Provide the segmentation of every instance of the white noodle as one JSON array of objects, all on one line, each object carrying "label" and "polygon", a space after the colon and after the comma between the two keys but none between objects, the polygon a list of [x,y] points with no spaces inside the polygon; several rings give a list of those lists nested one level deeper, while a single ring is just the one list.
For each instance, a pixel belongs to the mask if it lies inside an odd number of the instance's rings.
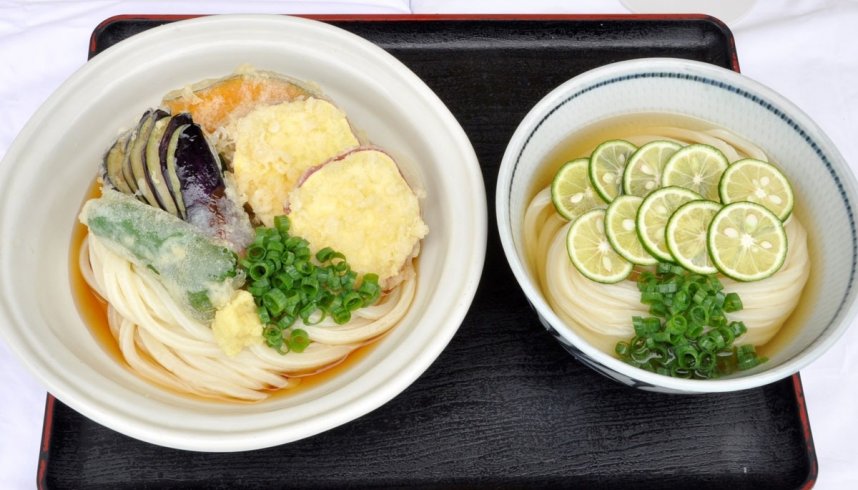
[{"label": "white noodle", "polygon": [[296,385],[300,382],[297,377],[321,371],[338,363],[354,350],[379,337],[399,322],[408,310],[416,291],[416,276],[409,270],[408,279],[380,299],[376,305],[353,312],[352,320],[344,325],[336,325],[330,318],[312,326],[300,326],[307,331],[312,342],[304,352],[281,354],[263,344],[251,346],[234,357],[227,356],[218,346],[209,326],[196,321],[184,313],[157,279],[112,252],[95,237],[88,236],[81,248],[80,265],[83,276],[89,285],[108,302],[108,324],[129,367],[145,378],[174,390],[209,397],[256,401],[268,397],[271,391]]}]

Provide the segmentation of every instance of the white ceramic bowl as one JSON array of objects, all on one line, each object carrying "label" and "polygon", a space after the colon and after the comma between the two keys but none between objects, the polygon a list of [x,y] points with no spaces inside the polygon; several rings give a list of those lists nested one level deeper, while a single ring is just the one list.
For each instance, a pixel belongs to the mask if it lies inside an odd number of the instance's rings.
[{"label": "white ceramic bowl", "polygon": [[[528,113],[512,137],[500,167],[495,205],[501,241],[513,272],[545,327],[580,361],[607,376],[628,385],[652,391],[684,393],[719,392],[746,389],[770,383],[793,374],[823,353],[845,332],[856,313],[856,259],[858,255],[858,232],[856,226],[858,195],[855,177],[831,141],[800,109],[770,89],[734,72],[699,62],[655,58],[609,64],[577,76],[551,92]],[[812,298],[801,298],[812,303],[799,333],[765,363],[753,370],[716,380],[686,380],[659,375],[635,368],[593,347],[572,330],[552,311],[524,261],[522,229],[523,218],[537,170],[552,150],[571,133],[606,118],[627,114],[655,112],[681,114],[701,119],[727,129],[758,145],[784,168],[806,213],[804,222],[813,243],[812,272],[819,286]]]},{"label": "white ceramic bowl", "polygon": [[[127,435],[161,445],[193,450],[232,451],[267,447],[307,437],[355,419],[395,397],[427,369],[454,335],[473,299],[484,261],[487,224],[485,190],[477,159],[463,130],[441,101],[416,75],[380,48],[356,36],[321,22],[278,16],[216,16],[174,23],[145,32],[99,54],[69,79],[38,110],[9,149],[0,169],[0,329],[6,342],[53,395],[91,419]],[[405,319],[368,354],[344,373],[298,394],[245,405],[193,400],[160,389],[130,373],[104,352],[82,321],[73,302],[69,279],[69,240],[82,201],[102,155],[122,127],[132,125],[147,107],[156,106],[167,91],[202,79],[225,76],[244,63],[317,83],[370,138],[396,158],[408,180],[424,190],[423,213],[431,232],[423,243],[417,297]]]}]

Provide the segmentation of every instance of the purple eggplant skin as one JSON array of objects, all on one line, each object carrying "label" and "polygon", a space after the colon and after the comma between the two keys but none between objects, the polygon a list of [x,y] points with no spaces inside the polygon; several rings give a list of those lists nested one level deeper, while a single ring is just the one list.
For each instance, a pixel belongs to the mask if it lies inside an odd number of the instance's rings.
[{"label": "purple eggplant skin", "polygon": [[158,187],[163,185],[164,178],[162,174],[157,174],[152,172],[161,172],[159,163],[157,160],[157,151],[151,152],[154,160],[150,166],[149,159],[150,153],[149,149],[153,139],[157,139],[153,146],[157,147],[157,142],[160,141],[160,136],[156,134],[156,129],[160,130],[163,120],[170,118],[170,114],[160,109],[155,109],[152,114],[152,123],[145,140],[141,142],[139,156],[146,185],[140,187],[148,201],[149,199],[151,205],[158,207],[172,214],[176,215],[172,206],[173,202],[169,202],[161,196]]},{"label": "purple eggplant skin", "polygon": [[151,179],[146,168],[146,147],[152,131],[155,125],[158,120],[169,116],[164,111],[158,110],[149,110],[141,121],[129,149],[129,161],[133,178],[137,188],[137,198],[144,202],[156,207],[163,208],[155,196],[151,183]]},{"label": "purple eggplant skin", "polygon": [[131,192],[131,194],[138,194],[138,185],[133,173],[131,159],[132,149],[134,146],[142,127],[151,116],[153,111],[151,109],[144,112],[136,127],[131,131],[122,162],[121,167],[121,172],[127,185]]},{"label": "purple eggplant skin", "polygon": [[198,191],[207,196],[224,192],[225,187],[222,174],[221,163],[216,153],[212,151],[211,147],[206,138],[201,127],[194,123],[185,127],[179,137],[175,154],[177,175],[182,186],[182,194],[185,199],[186,208],[190,206],[189,197],[191,202],[199,201],[194,192]]},{"label": "purple eggplant skin", "polygon": [[[168,123],[159,145],[158,152],[161,167],[161,171],[165,178],[165,182],[169,191],[173,198],[179,213],[178,216],[183,219],[187,218],[185,207],[181,192],[180,183],[176,174],[174,165],[168,166],[168,162],[174,163],[175,148],[178,142],[176,132],[183,126],[189,125],[193,123],[191,115],[187,113],[181,113],[172,117]],[[171,159],[166,158],[169,151]]]},{"label": "purple eggplant skin", "polygon": [[131,132],[127,131],[119,136],[104,156],[102,164],[102,179],[105,184],[121,192],[128,194],[134,194],[128,185],[125,180],[122,168],[123,162],[126,156],[131,138]]},{"label": "purple eggplant skin", "polygon": [[221,161],[201,127],[194,123],[189,113],[184,113],[173,116],[160,109],[151,109],[146,111],[134,130],[120,136],[107,152],[102,162],[102,173],[105,184],[192,224],[208,235],[225,241],[238,253],[253,241],[254,233],[248,215],[240,205],[229,198]]},{"label": "purple eggplant skin", "polygon": [[170,159],[174,158],[174,165],[187,215],[186,220],[211,236],[220,238],[231,244],[236,251],[240,251],[250,244],[254,235],[248,216],[242,207],[227,197],[221,162],[217,154],[208,141],[202,128],[196,124],[182,125],[178,131],[178,138],[170,137],[175,143],[175,152],[171,155],[168,150],[167,158],[168,170],[172,165]]}]

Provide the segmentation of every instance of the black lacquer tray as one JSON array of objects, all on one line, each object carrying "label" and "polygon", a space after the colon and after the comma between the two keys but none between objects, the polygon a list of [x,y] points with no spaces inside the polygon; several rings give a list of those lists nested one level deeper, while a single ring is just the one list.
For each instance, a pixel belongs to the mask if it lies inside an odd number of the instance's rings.
[{"label": "black lacquer tray", "polygon": [[[512,276],[501,249],[490,204],[488,249],[484,273],[474,304],[453,341],[429,370],[401,395],[370,414],[334,430],[287,445],[244,453],[197,453],[164,448],[131,439],[88,420],[49,395],[38,479],[40,488],[110,488],[433,487],[730,488],[809,488],[816,479],[817,465],[799,375],[762,388],[721,395],[674,396],[645,393],[609,381],[577,362],[543,329]],[[330,16],[320,18],[375,42],[408,65],[433,88],[462,124],[478,154],[491,205],[500,161],[507,141],[523,116],[539,98],[564,81],[592,67],[630,58],[669,56],[699,60],[739,70],[731,32],[717,20],[703,16],[635,17],[538,16],[448,17],[425,16],[364,17]],[[90,56],[143,30],[183,17],[122,16],[104,21],[93,33]]]}]

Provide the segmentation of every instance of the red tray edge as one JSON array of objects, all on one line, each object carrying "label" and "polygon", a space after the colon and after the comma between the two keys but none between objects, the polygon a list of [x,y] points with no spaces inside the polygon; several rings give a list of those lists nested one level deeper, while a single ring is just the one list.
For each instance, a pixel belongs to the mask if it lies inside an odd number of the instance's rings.
[{"label": "red tray edge", "polygon": [[[363,15],[347,14],[300,14],[292,16],[322,21],[353,21],[357,22],[380,21],[416,21],[485,20],[509,20],[532,21],[559,20],[588,20],[592,21],[645,20],[653,21],[674,20],[700,20],[709,22],[717,26],[725,35],[728,45],[731,69],[738,72],[740,71],[734,35],[727,25],[718,18],[703,14],[367,14]],[[177,21],[206,16],[198,14],[121,14],[107,18],[95,27],[91,36],[89,46],[89,58],[96,52],[96,37],[109,25],[119,21],[134,20]]]}]

